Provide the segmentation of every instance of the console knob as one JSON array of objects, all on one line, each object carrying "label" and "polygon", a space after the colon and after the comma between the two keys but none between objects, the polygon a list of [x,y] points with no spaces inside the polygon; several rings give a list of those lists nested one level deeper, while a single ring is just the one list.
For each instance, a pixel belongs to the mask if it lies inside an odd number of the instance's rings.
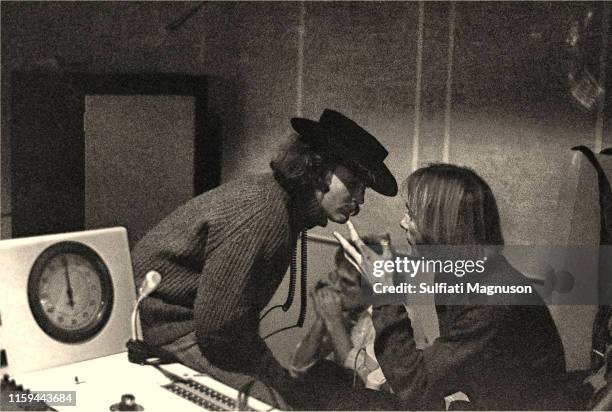
[{"label": "console knob", "polygon": [[143,411],[144,409],[142,406],[136,403],[134,395],[130,394],[123,394],[121,397],[121,402],[111,405],[110,408],[111,411]]}]

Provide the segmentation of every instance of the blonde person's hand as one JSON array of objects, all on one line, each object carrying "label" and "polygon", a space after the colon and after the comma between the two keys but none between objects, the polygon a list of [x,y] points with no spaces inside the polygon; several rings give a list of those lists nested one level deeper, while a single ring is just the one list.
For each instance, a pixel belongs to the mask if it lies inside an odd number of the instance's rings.
[{"label": "blonde person's hand", "polygon": [[319,312],[325,323],[329,326],[333,323],[341,322],[343,317],[342,312],[341,300],[339,294],[334,290],[329,287],[324,287],[316,291],[315,294],[316,303],[319,309]]},{"label": "blonde person's hand", "polygon": [[315,313],[318,318],[322,318],[321,308],[320,308],[318,296],[318,291],[321,289],[317,289],[315,290],[311,290],[310,295],[311,298],[313,303],[313,306]]},{"label": "blonde person's hand", "polygon": [[310,289],[309,295],[312,300],[315,312],[319,318],[320,317],[321,317],[319,302],[319,300],[317,296],[319,290],[324,289],[322,288],[327,288],[330,286],[327,279],[325,278],[321,278],[314,286],[311,290]]},{"label": "blonde person's hand", "polygon": [[[376,264],[375,262],[386,261],[392,261],[394,256],[390,242],[390,237],[388,233],[379,237],[382,248],[382,254],[378,254],[364,243],[350,220],[347,223],[349,231],[350,242],[337,232],[332,233],[340,243],[344,251],[344,255],[348,260],[362,275],[362,279],[370,285],[377,283],[382,283],[385,285],[393,285],[393,280],[394,270],[390,271],[384,271],[384,263],[380,263]],[[375,270],[375,265],[379,265]],[[382,275],[379,274],[382,270]]]}]

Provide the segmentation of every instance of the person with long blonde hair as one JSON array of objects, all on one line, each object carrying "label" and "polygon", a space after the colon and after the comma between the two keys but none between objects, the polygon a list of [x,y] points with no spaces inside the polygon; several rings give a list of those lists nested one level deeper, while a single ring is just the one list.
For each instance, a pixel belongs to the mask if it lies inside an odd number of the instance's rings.
[{"label": "person with long blonde hair", "polygon": [[[384,374],[404,410],[444,410],[450,395],[460,394],[469,410],[532,410],[567,409],[569,405],[562,388],[566,373],[562,342],[548,309],[536,292],[526,297],[507,296],[495,302],[483,304],[482,296],[465,294],[444,300],[435,295],[440,336],[429,346],[421,350],[416,347],[411,321],[403,304],[374,303],[373,322],[376,330],[375,353]],[[486,257],[485,271],[477,276],[479,283],[489,285],[500,282],[522,285],[528,285],[530,280],[512,267],[501,253],[504,243],[496,200],[488,184],[471,169],[448,164],[435,164],[419,169],[409,176],[403,187],[406,211],[400,223],[416,257],[422,252],[430,257],[439,250],[456,258]],[[384,278],[373,276],[374,261],[393,258],[388,244],[381,256],[362,243],[350,222],[351,243],[335,232],[347,254],[359,268],[364,279],[371,284],[383,281],[392,286],[395,273],[387,273]],[[436,273],[436,281],[459,277],[447,274]],[[461,276],[462,281],[469,282],[469,276]]]}]

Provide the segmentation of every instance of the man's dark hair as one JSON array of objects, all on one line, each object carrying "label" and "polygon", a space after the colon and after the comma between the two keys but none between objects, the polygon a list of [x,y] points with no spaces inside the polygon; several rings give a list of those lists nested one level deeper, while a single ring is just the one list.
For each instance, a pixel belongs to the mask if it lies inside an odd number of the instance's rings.
[{"label": "man's dark hair", "polygon": [[325,180],[326,174],[340,165],[345,166],[360,178],[368,185],[371,180],[371,176],[363,167],[352,161],[340,158],[337,153],[333,153],[325,148],[316,147],[300,138],[299,134],[293,133],[287,142],[280,148],[276,157],[269,163],[277,180],[286,191],[292,195],[301,199],[309,198],[317,189],[325,193],[330,189]]}]

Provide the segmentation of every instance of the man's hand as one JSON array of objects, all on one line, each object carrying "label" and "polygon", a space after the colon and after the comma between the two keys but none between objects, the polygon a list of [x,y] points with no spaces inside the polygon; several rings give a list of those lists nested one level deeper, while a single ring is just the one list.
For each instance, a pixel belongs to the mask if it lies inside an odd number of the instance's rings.
[{"label": "man's hand", "polygon": [[362,240],[353,225],[352,222],[348,221],[349,234],[350,242],[337,232],[333,233],[340,243],[344,250],[344,254],[347,259],[362,275],[362,279],[370,285],[380,282],[387,285],[393,285],[393,279],[394,271],[385,272],[383,276],[374,276],[374,262],[379,261],[393,260],[393,252],[391,248],[389,233],[380,236],[380,243],[382,247],[382,254],[380,255],[368,247]]}]

